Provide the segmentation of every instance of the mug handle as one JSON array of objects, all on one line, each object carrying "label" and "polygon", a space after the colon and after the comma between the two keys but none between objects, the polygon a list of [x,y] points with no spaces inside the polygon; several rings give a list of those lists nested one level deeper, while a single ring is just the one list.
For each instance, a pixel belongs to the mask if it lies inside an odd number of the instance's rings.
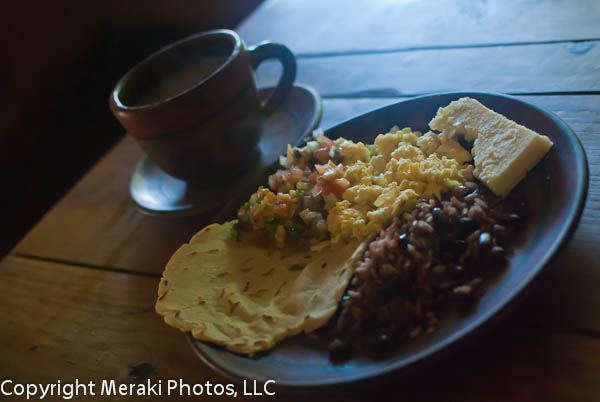
[{"label": "mug handle", "polygon": [[252,67],[256,70],[260,64],[267,59],[278,59],[281,63],[283,67],[283,72],[274,90],[263,105],[263,112],[267,115],[271,113],[280,105],[291,88],[295,79],[297,69],[295,56],[287,47],[281,44],[272,42],[263,42],[248,49],[250,53]]}]

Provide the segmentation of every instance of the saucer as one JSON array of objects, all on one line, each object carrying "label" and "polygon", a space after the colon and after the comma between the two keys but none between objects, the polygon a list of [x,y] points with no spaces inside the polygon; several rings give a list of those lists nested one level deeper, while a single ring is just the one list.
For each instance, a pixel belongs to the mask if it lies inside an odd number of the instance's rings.
[{"label": "saucer", "polygon": [[[257,148],[256,162],[240,177],[230,182],[217,186],[207,186],[207,184],[186,182],[169,175],[160,169],[155,163],[145,156],[137,163],[130,181],[130,195],[137,207],[144,212],[156,215],[181,216],[192,215],[215,210],[224,205],[226,201],[234,199],[239,195],[245,194],[250,187],[256,188],[263,181],[266,171],[278,164],[279,156],[285,153],[287,144],[295,144],[317,127],[321,119],[322,107],[320,97],[313,88],[296,83],[282,104],[264,121],[260,138]],[[259,91],[264,100],[274,88],[264,88]]]}]

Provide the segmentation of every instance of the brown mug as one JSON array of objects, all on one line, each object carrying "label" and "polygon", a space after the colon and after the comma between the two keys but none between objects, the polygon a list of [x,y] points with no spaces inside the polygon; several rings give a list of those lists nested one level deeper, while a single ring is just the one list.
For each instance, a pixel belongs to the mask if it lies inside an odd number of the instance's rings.
[{"label": "brown mug", "polygon": [[[163,48],[141,61],[120,79],[113,90],[109,100],[110,109],[129,134],[143,149],[151,160],[167,173],[180,179],[213,183],[234,177],[246,169],[255,160],[262,121],[279,106],[292,87],[296,73],[296,61],[292,52],[282,44],[263,42],[247,49],[239,35],[232,30],[212,30],[187,37]],[[257,89],[254,70],[266,59],[278,59],[283,66],[283,72],[272,95],[263,102]]]}]

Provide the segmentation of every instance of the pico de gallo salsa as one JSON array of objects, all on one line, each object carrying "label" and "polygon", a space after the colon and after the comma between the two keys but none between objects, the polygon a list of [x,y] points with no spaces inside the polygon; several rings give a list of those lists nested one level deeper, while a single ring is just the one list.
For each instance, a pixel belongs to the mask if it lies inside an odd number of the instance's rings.
[{"label": "pico de gallo salsa", "polygon": [[344,157],[334,141],[323,135],[323,130],[315,130],[312,137],[303,147],[288,147],[286,155],[280,157],[281,169],[268,177],[268,188],[260,187],[238,211],[239,230],[250,231],[261,234],[266,242],[273,242],[281,248],[287,239],[306,240],[314,243],[328,239],[328,235],[326,203],[334,203],[340,199],[343,192],[350,186],[350,182],[344,177],[343,167]]}]

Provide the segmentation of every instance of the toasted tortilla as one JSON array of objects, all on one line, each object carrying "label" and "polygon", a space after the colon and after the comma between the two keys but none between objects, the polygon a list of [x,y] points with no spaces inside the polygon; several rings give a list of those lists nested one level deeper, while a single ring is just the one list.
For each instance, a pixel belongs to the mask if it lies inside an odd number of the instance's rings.
[{"label": "toasted tortilla", "polygon": [[190,331],[194,338],[224,346],[231,351],[251,355],[271,348],[280,340],[304,331],[308,333],[324,325],[334,313],[358,262],[364,252],[367,242],[360,243],[356,240],[315,251],[287,249],[270,249],[235,239],[230,233],[235,220],[222,225],[214,224],[206,227],[174,253],[166,267],[159,285],[156,311],[163,316],[166,323],[183,331]]}]

